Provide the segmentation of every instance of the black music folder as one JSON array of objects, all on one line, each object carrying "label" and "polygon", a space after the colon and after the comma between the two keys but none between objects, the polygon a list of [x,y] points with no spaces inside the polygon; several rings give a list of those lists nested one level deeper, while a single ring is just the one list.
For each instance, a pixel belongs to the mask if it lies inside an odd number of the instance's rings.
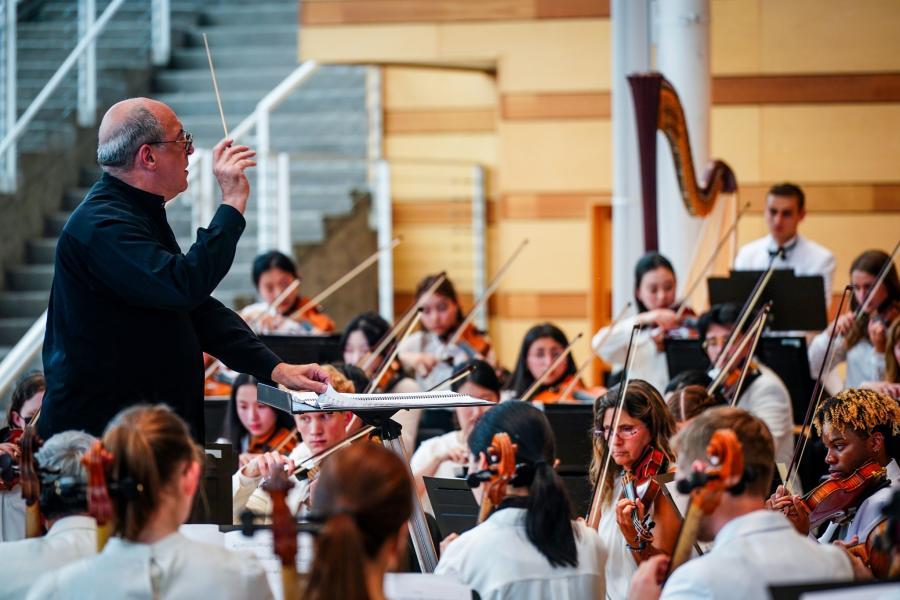
[{"label": "black music folder", "polygon": [[590,404],[556,403],[540,405],[536,403],[543,410],[555,436],[557,457],[559,461],[556,471],[563,481],[577,514],[586,514],[590,506],[592,491],[588,476],[588,471],[593,451],[592,433],[593,427],[593,408]]},{"label": "black music folder", "polygon": [[667,338],[664,342],[664,349],[670,379],[674,379],[677,375],[689,370],[708,371],[711,366],[708,356],[699,339],[689,339]]},{"label": "black music folder", "polygon": [[[775,331],[822,331],[827,324],[824,283],[822,276],[795,276],[793,269],[775,269],[756,306],[760,307],[771,300],[773,305],[767,324],[768,329]],[[710,304],[735,303],[741,308],[750,296],[757,282],[762,275],[763,271],[731,271],[730,277],[711,277],[707,279]]]},{"label": "black music folder", "polygon": [[336,362],[343,360],[339,345],[341,334],[329,334],[331,335],[313,336],[260,335],[259,339],[274,353],[285,362],[292,364],[304,364],[311,363],[324,364]]},{"label": "black music folder", "polygon": [[460,534],[473,528],[477,523],[479,507],[475,500],[474,496],[465,479],[428,477],[423,478],[426,490],[442,539],[453,533]]}]

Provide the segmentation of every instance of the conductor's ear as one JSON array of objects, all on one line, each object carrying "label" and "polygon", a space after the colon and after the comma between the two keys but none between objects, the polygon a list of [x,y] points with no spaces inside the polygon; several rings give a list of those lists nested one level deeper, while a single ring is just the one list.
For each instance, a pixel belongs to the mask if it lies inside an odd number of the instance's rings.
[{"label": "conductor's ear", "polygon": [[152,147],[148,144],[144,144],[139,149],[135,157],[135,166],[149,170],[156,170],[157,164]]}]

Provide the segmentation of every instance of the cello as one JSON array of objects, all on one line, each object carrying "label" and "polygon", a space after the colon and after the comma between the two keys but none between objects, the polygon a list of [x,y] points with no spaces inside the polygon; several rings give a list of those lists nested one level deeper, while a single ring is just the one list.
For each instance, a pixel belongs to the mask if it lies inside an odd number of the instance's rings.
[{"label": "cello", "polygon": [[483,483],[488,483],[487,488],[482,497],[477,524],[484,522],[505,497],[508,484],[516,477],[516,457],[517,445],[512,442],[510,436],[504,432],[498,432],[493,436],[491,444],[487,450],[488,468],[469,475],[466,480],[469,487],[476,488]]},{"label": "cello", "polygon": [[[113,517],[113,510],[107,483],[107,471],[114,460],[112,454],[105,449],[101,441],[97,440],[83,457],[81,462],[85,467],[87,473],[88,487],[87,492],[88,512],[97,522],[97,553],[102,552],[110,535],[111,522]],[[139,492],[141,486],[138,484]]]}]

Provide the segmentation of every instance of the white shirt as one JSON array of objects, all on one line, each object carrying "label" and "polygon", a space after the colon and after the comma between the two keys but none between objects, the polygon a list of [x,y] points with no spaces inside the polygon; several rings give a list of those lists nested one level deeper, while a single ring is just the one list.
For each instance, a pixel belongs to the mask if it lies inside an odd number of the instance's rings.
[{"label": "white shirt", "polygon": [[[775,269],[793,269],[796,276],[822,275],[824,282],[824,292],[826,304],[826,311],[830,299],[831,287],[836,266],[834,255],[826,248],[798,234],[785,244],[786,256],[777,258],[775,262]],[[733,265],[734,270],[766,271],[771,258],[770,252],[776,251],[778,247],[771,234],[748,243],[739,249]]]},{"label": "white shirt", "polygon": [[602,598],[604,591],[604,567],[606,552],[596,532],[580,522],[572,522],[576,537],[578,565],[554,568],[528,539],[525,530],[525,509],[505,508],[494,513],[483,523],[464,533],[446,547],[434,574],[450,576],[477,591],[483,600],[513,599],[517,600],[590,599]]},{"label": "white shirt", "polygon": [[[423,390],[428,390],[450,377],[454,367],[470,359],[468,354],[458,346],[450,346],[433,333],[425,331],[416,331],[408,336],[399,346],[399,353],[427,353],[439,359],[437,363],[427,376],[423,378],[416,375],[416,381]],[[448,357],[451,361],[440,360]]]},{"label": "white shirt", "polygon": [[[882,381],[885,377],[885,365],[884,354],[876,351],[874,347],[866,337],[862,337],[851,349],[847,349],[845,338],[840,334],[835,336],[832,346],[832,357],[831,365],[833,369],[842,363],[846,362],[846,378],[843,384],[843,389],[860,387],[865,381]],[[828,343],[829,328],[814,337],[808,348],[811,377],[816,379],[824,361]]]},{"label": "white shirt", "polygon": [[[244,474],[242,467],[232,476],[233,506],[233,515],[235,523],[239,522],[240,513],[246,508],[258,514],[267,516],[271,514],[271,500],[269,494],[259,487],[262,481],[262,476],[250,477]],[[287,492],[286,503],[294,515],[300,512],[304,513],[308,510],[311,497],[309,479],[299,480],[292,478],[293,487]],[[302,443],[296,446],[289,455],[289,459],[293,461],[295,465],[310,457],[311,453],[306,445]]]},{"label": "white shirt", "polygon": [[826,544],[836,540],[847,541],[857,535],[859,543],[864,543],[868,538],[874,528],[884,520],[883,509],[890,501],[894,492],[900,488],[900,468],[893,459],[887,466],[887,475],[890,485],[879,490],[864,500],[859,506],[852,519],[843,527],[833,522],[828,525],[823,535],[819,538],[819,542]]},{"label": "white shirt", "polygon": [[[301,322],[284,317],[274,329],[269,327],[263,327],[260,323],[252,324],[251,329],[258,335],[269,335],[273,334],[282,335],[295,335],[299,336],[317,333],[316,330]],[[268,303],[264,302],[257,302],[244,307],[239,314],[249,326],[252,320],[268,311]]]},{"label": "white shirt", "polygon": [[[631,580],[637,568],[637,564],[616,521],[614,508],[618,499],[622,497],[622,490],[621,477],[617,474],[612,497],[613,501],[602,509],[601,516],[597,531],[608,554],[605,569],[606,591],[606,598],[614,600],[625,600]],[[647,483],[636,490],[641,494],[646,491]]]},{"label": "white shirt", "polygon": [[18,484],[10,490],[0,492],[0,542],[8,542],[21,540],[25,538],[25,519],[26,505],[22,495],[21,487]]},{"label": "white shirt", "polygon": [[769,597],[768,585],[818,581],[851,581],[853,576],[850,560],[840,548],[828,545],[821,545],[797,532],[792,525],[781,513],[765,510],[758,510],[733,519],[717,533],[712,550],[703,556],[690,560],[674,571],[664,586],[661,599],[692,599],[753,600]]},{"label": "white shirt", "polygon": [[0,565],[5,565],[1,597],[22,599],[29,590],[44,574],[96,553],[96,521],[90,516],[70,516],[58,519],[44,536],[0,544]]},{"label": "white shirt", "polygon": [[[644,379],[662,394],[670,379],[665,351],[659,351],[649,329],[644,329],[635,334],[631,379]],[[610,327],[605,327],[599,330],[592,339],[592,347],[597,355],[616,369],[623,369],[632,330],[638,318],[637,316],[620,320],[601,347],[600,344]]]},{"label": "white shirt", "polygon": [[758,364],[760,375],[741,392],[741,396],[737,406],[746,410],[764,422],[773,437],[776,462],[789,464],[793,450],[793,422],[792,405],[790,395],[786,387],[777,374],[764,365]]},{"label": "white shirt", "polygon": [[[444,455],[450,450],[457,447],[466,448],[466,444],[462,437],[462,433],[459,429],[426,440],[417,448],[410,461],[410,468],[415,476],[433,461],[436,456]],[[449,460],[443,460],[434,472],[424,476],[443,478],[460,478],[462,464]],[[434,514],[427,492],[422,497],[423,510],[429,513]]]},{"label": "white shirt", "polygon": [[230,599],[269,599],[273,597],[262,568],[255,557],[231,552],[225,549],[191,540],[180,533],[176,532],[153,544],[141,544],[118,538],[110,538],[101,554],[71,564],[57,571],[45,574],[29,593],[28,598],[36,600],[57,599],[109,598],[118,600],[163,598],[167,600]]}]

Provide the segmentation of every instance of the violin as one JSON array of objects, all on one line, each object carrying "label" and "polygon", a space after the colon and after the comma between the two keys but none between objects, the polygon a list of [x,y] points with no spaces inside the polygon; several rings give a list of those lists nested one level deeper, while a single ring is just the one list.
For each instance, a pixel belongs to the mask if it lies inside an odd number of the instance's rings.
[{"label": "violin", "polygon": [[494,509],[505,497],[508,484],[516,475],[516,457],[517,445],[512,442],[510,436],[503,431],[495,434],[490,445],[487,449],[486,454],[488,465],[487,469],[471,474],[467,478],[467,484],[474,489],[483,483],[488,484],[482,499],[478,520],[479,524],[485,521]]},{"label": "violin", "polygon": [[[3,453],[0,457],[0,491],[9,491],[19,484],[19,461],[11,455]],[[11,429],[4,443],[19,444],[19,441],[24,433],[24,429]]]},{"label": "violin", "polygon": [[247,453],[252,454],[261,454],[272,451],[277,451],[288,455],[296,446],[298,442],[296,435],[297,431],[284,428],[278,428],[268,436],[263,438],[252,436],[248,445]]},{"label": "violin", "polygon": [[[631,469],[626,469],[622,476],[622,481],[624,496],[635,502],[640,499],[644,510],[643,518],[639,516],[637,508],[631,512],[632,525],[636,533],[634,544],[628,544],[632,548],[637,548],[636,552],[642,551],[653,539],[652,531],[655,526],[654,522],[650,520],[652,505],[661,490],[660,484],[653,478],[668,468],[669,461],[661,450],[648,446],[637,464]],[[638,495],[637,488],[647,483],[647,488],[642,496]]]},{"label": "violin", "polygon": [[97,440],[83,457],[81,461],[87,472],[88,485],[87,492],[88,513],[97,521],[97,549],[98,553],[102,551],[109,537],[113,511],[107,483],[107,471],[113,460],[112,454],[105,449],[101,441]]},{"label": "violin", "polygon": [[460,348],[467,356],[468,359],[483,358],[487,357],[491,349],[491,342],[485,333],[477,329],[473,324],[469,323],[462,330],[455,342],[456,347]]},{"label": "violin", "polygon": [[601,388],[587,388],[576,373],[567,376],[558,382],[543,389],[535,394],[530,401],[546,404],[561,402],[577,402],[592,403],[596,397],[601,394]]},{"label": "violin", "polygon": [[40,482],[37,465],[34,456],[43,443],[38,435],[34,426],[30,425],[25,428],[19,443],[21,448],[20,467],[20,473],[19,478],[22,491],[22,496],[26,503],[26,538],[38,537],[43,534],[43,528],[39,505],[40,491]]},{"label": "violin", "polygon": [[804,507],[809,511],[810,527],[814,528],[827,521],[841,522],[852,518],[859,504],[878,490],[889,485],[886,468],[873,461],[868,461],[845,478],[830,478],[811,490],[802,500]]},{"label": "violin", "polygon": [[282,597],[286,599],[301,598],[299,580],[296,568],[297,540],[297,523],[287,504],[287,494],[294,485],[283,470],[277,470],[272,476],[262,484],[263,490],[267,492],[271,499],[271,525],[274,553],[280,558],[283,593]]}]

